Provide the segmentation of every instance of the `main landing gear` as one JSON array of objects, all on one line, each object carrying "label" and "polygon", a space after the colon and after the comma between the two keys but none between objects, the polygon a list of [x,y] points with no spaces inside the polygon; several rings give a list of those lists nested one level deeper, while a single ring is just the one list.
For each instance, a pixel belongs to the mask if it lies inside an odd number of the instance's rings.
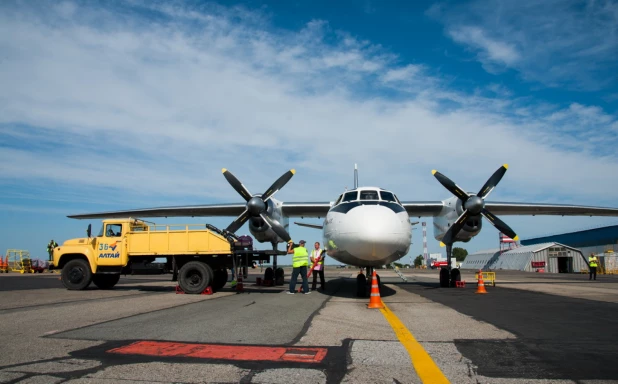
[{"label": "main landing gear", "polygon": [[455,287],[457,281],[461,281],[461,275],[460,270],[456,268],[454,270],[451,266],[452,244],[446,244],[447,258],[447,267],[442,267],[440,271],[440,287]]},{"label": "main landing gear", "polygon": [[[372,282],[372,278],[374,267],[366,267],[367,277],[363,273],[362,268],[357,277],[357,297],[369,297],[371,290]],[[376,274],[377,281],[379,289],[381,288],[379,275]]]}]

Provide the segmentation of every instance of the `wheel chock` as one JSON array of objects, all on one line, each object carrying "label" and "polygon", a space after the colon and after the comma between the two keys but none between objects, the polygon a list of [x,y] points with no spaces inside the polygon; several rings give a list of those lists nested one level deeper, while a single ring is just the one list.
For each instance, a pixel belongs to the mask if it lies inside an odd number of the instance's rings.
[{"label": "wheel chock", "polygon": [[[212,286],[208,286],[202,293],[201,291],[201,295],[211,295],[214,293],[211,287]],[[175,288],[175,293],[178,294],[186,294],[178,284]]]}]

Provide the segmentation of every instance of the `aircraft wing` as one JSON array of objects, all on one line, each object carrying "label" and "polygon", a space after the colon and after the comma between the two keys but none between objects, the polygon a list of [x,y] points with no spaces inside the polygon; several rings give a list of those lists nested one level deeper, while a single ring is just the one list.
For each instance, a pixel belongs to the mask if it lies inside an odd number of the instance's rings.
[{"label": "aircraft wing", "polygon": [[536,203],[495,202],[486,202],[485,207],[496,215],[549,215],[572,216],[618,216],[618,208],[598,207],[594,206],[572,205],[558,204]]},{"label": "aircraft wing", "polygon": [[[77,219],[92,219],[121,218],[132,217],[136,218],[157,217],[233,217],[238,216],[243,213],[246,207],[246,203],[239,203],[237,204],[215,204],[209,205],[175,206],[138,209],[132,210],[114,211],[80,214],[70,215],[66,217]],[[292,217],[325,217],[331,205],[329,202],[319,202],[315,203],[282,203],[282,211],[285,216]]]},{"label": "aircraft wing", "polygon": [[[618,208],[599,207],[593,206],[540,203],[499,202],[485,202],[485,207],[495,215],[548,215],[571,216],[603,216],[618,217]],[[422,201],[416,202],[410,201],[401,203],[411,217],[435,216],[439,215],[444,205],[443,201]]]},{"label": "aircraft wing", "polygon": [[97,219],[134,217],[134,218],[157,217],[217,216],[221,217],[234,216],[238,216],[247,208],[245,203],[238,204],[220,204],[206,205],[184,206],[177,206],[150,208],[131,210],[102,212],[94,213],[70,215],[66,217],[77,219]]},{"label": "aircraft wing", "polygon": [[327,202],[317,202],[299,203],[295,203],[283,202],[282,205],[282,212],[285,216],[290,217],[317,217],[321,218],[325,217],[331,207],[331,203]]},{"label": "aircraft wing", "polygon": [[443,210],[444,204],[442,201],[405,201],[401,203],[408,213],[410,217],[417,217],[436,216]]}]

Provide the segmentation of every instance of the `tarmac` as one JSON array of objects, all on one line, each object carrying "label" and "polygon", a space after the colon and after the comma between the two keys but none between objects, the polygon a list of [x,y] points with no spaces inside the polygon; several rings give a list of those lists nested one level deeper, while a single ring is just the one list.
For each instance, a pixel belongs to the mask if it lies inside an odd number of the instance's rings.
[{"label": "tarmac", "polygon": [[618,275],[598,275],[596,281],[588,281],[588,275],[496,271],[496,287],[486,284],[487,295],[476,294],[474,271],[464,271],[465,288],[438,288],[438,270],[403,270],[407,283],[390,270],[378,270],[382,281],[381,298],[387,309],[367,309],[368,299],[355,298],[357,269],[326,268],[327,288],[307,294],[286,295],[287,286],[259,287],[254,280],[261,275],[260,268],[251,270],[242,294],[228,287],[211,295],[176,294],[171,275],[123,276],[113,290],[100,290],[93,286],[84,291],[67,291],[54,273],[23,275],[15,273],[0,275],[0,323],[3,329],[0,344],[0,383],[390,383],[618,383]]}]

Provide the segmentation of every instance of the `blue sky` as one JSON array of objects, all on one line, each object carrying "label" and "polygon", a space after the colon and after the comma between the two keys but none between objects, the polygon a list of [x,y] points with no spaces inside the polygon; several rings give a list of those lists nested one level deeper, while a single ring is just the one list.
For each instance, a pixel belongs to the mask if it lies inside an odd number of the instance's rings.
[{"label": "blue sky", "polygon": [[[282,201],[333,201],[353,180],[353,163],[359,163],[360,183],[391,189],[403,200],[441,200],[451,196],[430,174],[435,168],[474,193],[501,164],[509,163],[510,169],[488,200],[617,206],[618,69],[618,3],[607,1],[547,1],[503,2],[252,1],[244,2],[44,2],[4,1],[0,5],[0,247],[26,249],[43,258],[47,241],[82,236],[88,223],[98,228],[98,222],[67,219],[67,214],[158,206],[241,201],[220,173],[227,167],[255,193],[263,191],[287,169],[296,168],[296,176],[275,196]],[[618,218],[502,217],[522,238],[618,222]],[[498,232],[486,223],[480,235],[462,247],[474,251],[497,246]],[[320,232],[291,225],[293,239],[320,240]],[[197,219],[175,218],[157,222],[208,222],[224,228],[232,219]],[[414,232],[411,255],[423,253],[420,225]],[[431,219],[427,219],[430,253],[441,250],[432,235]]]}]

